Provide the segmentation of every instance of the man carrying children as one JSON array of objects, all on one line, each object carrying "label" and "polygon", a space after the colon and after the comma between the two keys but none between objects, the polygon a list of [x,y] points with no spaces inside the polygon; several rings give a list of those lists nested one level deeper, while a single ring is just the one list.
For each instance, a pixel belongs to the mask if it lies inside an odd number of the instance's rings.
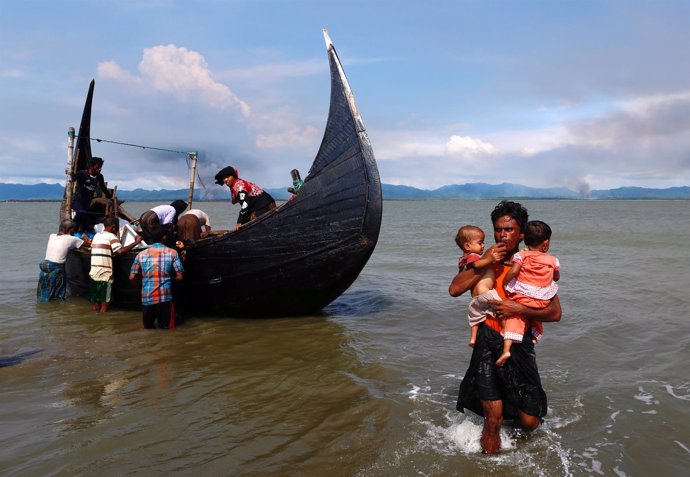
[{"label": "man carrying children", "polygon": [[142,305],[142,315],[144,328],[149,329],[157,328],[164,329],[175,328],[175,313],[172,290],[172,280],[181,281],[183,277],[183,266],[177,251],[162,244],[166,239],[167,230],[160,228],[151,232],[151,239],[154,243],[148,248],[137,255],[131,267],[129,278],[134,284],[141,274]]},{"label": "man carrying children", "polygon": [[[548,306],[540,309],[529,308],[505,297],[503,282],[512,265],[511,260],[524,236],[524,229],[528,220],[527,210],[518,203],[503,200],[496,206],[491,215],[496,244],[484,252],[483,257],[493,257],[494,287],[503,301],[491,301],[496,316],[487,316],[486,320],[478,325],[477,337],[468,369],[461,383],[457,407],[460,411],[468,409],[484,417],[484,423],[480,442],[484,453],[497,453],[501,450],[500,429],[504,418],[514,419],[516,425],[526,431],[532,431],[540,425],[542,417],[546,415],[547,406],[546,395],[541,385],[532,339],[512,346],[510,359],[502,366],[497,366],[496,361],[503,351],[503,343],[501,319],[518,315],[528,320],[539,322],[558,322],[561,317],[560,303],[557,295],[552,298]],[[449,288],[450,295],[456,297],[473,288],[483,277],[482,269],[471,267],[460,271],[453,279]]]}]

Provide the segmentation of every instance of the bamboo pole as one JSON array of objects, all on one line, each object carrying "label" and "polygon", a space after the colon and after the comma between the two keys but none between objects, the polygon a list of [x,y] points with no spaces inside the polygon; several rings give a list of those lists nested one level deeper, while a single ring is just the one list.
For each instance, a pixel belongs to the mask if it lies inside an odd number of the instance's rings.
[{"label": "bamboo pole", "polygon": [[190,184],[188,203],[188,209],[186,210],[192,209],[193,197],[194,190],[195,186],[195,181],[197,165],[197,160],[198,154],[195,151],[187,153],[191,161]]},{"label": "bamboo pole", "polygon": [[71,212],[73,188],[74,149],[75,135],[75,130],[73,127],[69,127],[68,132],[68,156],[66,169],[65,196],[61,213],[61,220],[65,220],[71,218]]}]

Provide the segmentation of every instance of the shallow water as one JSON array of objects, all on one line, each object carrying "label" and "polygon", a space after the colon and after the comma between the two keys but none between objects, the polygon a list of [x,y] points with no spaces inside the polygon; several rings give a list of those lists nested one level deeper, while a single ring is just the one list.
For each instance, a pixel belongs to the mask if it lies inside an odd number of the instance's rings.
[{"label": "shallow water", "polygon": [[[479,451],[480,418],[455,412],[456,392],[472,351],[465,345],[469,335],[465,314],[468,298],[450,299],[446,289],[456,269],[458,250],[452,240],[459,225],[472,222],[487,230],[494,201],[385,201],[381,235],[377,249],[355,285],[317,316],[261,320],[194,318],[172,332],[142,330],[140,313],[112,309],[105,319],[92,313],[86,300],[35,304],[36,281],[48,234],[57,228],[58,203],[1,203],[0,296],[0,358],[17,358],[0,368],[0,423],[0,474],[12,476],[77,475],[283,475],[439,476],[454,475],[686,475],[690,460],[690,382],[685,364],[690,355],[688,232],[687,201],[528,201],[531,217],[547,221],[555,231],[551,251],[563,264],[560,295],[565,315],[560,323],[548,325],[537,351],[542,380],[550,400],[545,425],[528,437],[512,437],[510,427],[503,430],[505,453],[485,457]],[[223,201],[195,204],[210,213],[216,228],[228,228],[238,211]],[[156,203],[125,204],[135,216]]]}]

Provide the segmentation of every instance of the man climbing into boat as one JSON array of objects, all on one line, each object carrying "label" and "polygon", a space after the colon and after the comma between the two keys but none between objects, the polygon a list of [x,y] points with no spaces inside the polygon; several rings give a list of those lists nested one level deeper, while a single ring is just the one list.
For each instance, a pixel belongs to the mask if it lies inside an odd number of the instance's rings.
[{"label": "man climbing into boat", "polygon": [[73,178],[76,184],[75,197],[72,203],[72,208],[75,213],[74,220],[77,225],[77,232],[92,232],[95,224],[102,218],[102,214],[92,209],[92,202],[97,190],[100,189],[104,197],[110,200],[112,196],[105,183],[104,178],[101,172],[104,162],[102,158],[98,157],[93,157],[88,160],[86,169],[78,171],[75,173]]},{"label": "man climbing into boat", "polygon": [[244,179],[239,178],[237,169],[229,166],[224,168],[216,174],[215,179],[216,184],[221,185],[225,184],[230,188],[232,204],[239,203],[241,208],[234,231],[245,224],[265,214],[276,207],[273,197],[255,184]]},{"label": "man climbing into boat", "polygon": [[[538,428],[547,410],[547,398],[541,384],[532,340],[525,340],[521,343],[515,343],[511,349],[511,358],[502,366],[497,366],[496,361],[503,352],[503,343],[501,319],[505,317],[520,316],[528,320],[538,322],[558,322],[562,316],[558,295],[554,296],[545,308],[536,309],[525,306],[506,298],[503,283],[506,274],[512,267],[511,260],[524,236],[524,232],[528,219],[528,212],[521,204],[510,201],[501,201],[491,213],[496,244],[484,252],[483,258],[492,257],[495,276],[495,288],[503,301],[490,301],[496,316],[487,316],[486,320],[478,325],[477,338],[468,369],[461,383],[457,406],[458,410],[468,409],[485,418],[480,443],[484,453],[490,454],[499,452],[501,448],[500,429],[504,418],[513,419],[516,425],[527,432]],[[449,288],[449,295],[457,297],[469,290],[483,277],[483,271],[467,267],[454,277]]]}]

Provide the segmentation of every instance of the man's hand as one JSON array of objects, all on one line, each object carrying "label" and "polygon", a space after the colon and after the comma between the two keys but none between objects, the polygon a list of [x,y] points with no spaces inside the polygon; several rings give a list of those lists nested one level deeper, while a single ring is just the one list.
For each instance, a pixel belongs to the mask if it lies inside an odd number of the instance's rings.
[{"label": "man's hand", "polygon": [[489,300],[488,303],[493,307],[496,317],[501,319],[509,317],[518,315],[522,316],[524,314],[526,307],[510,299],[504,300]]}]

